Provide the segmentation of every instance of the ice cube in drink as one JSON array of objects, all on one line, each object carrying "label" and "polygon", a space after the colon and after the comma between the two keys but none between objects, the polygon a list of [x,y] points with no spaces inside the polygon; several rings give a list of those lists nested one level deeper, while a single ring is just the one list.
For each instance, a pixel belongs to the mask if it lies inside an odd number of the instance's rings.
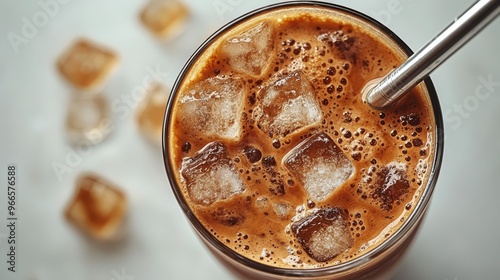
[{"label": "ice cube in drink", "polygon": [[273,211],[276,216],[281,219],[286,219],[289,215],[291,212],[292,208],[290,204],[286,202],[277,202],[272,205]]},{"label": "ice cube in drink", "polygon": [[194,85],[185,93],[180,101],[179,109],[182,113],[181,120],[186,130],[191,130],[202,136],[212,139],[227,139],[236,140],[240,137],[242,110],[243,105],[246,94],[246,90],[242,81],[236,78],[227,78],[213,77],[198,83]]},{"label": "ice cube in drink", "polygon": [[217,142],[213,142],[208,144],[199,151],[192,157],[183,159],[181,171],[182,176],[185,181],[190,198],[194,203],[202,205],[209,205],[224,199],[228,199],[236,194],[241,193],[245,190],[245,185],[240,177],[238,172],[228,153],[227,148],[224,144]]},{"label": "ice cube in drink", "polygon": [[258,127],[268,135],[280,137],[320,122],[322,118],[320,106],[316,99],[313,87],[305,75],[300,71],[296,71],[280,79],[275,81],[260,91],[258,95],[259,103],[254,113]]},{"label": "ice cube in drink", "polygon": [[372,192],[372,197],[378,201],[382,209],[387,211],[393,208],[394,203],[397,203],[404,198],[406,194],[410,191],[410,185],[407,177],[405,165],[397,162],[392,162],[381,168],[381,170],[376,173],[376,178],[371,186]]},{"label": "ice cube in drink", "polygon": [[325,132],[320,132],[304,140],[284,156],[283,163],[290,173],[298,180],[305,190],[310,199],[317,202],[322,201],[326,198],[337,188],[343,185],[354,172],[354,166],[330,137]]},{"label": "ice cube in drink", "polygon": [[270,62],[270,54],[273,50],[272,25],[264,21],[234,37],[230,38],[223,43],[220,51],[222,55],[227,57],[229,65],[238,72],[254,76],[260,76]]},{"label": "ice cube in drink", "polygon": [[323,208],[314,210],[303,218],[291,224],[292,231],[297,240],[302,246],[308,255],[317,261],[324,262],[331,260],[353,246],[353,239],[349,231],[348,223],[342,210],[338,208]]}]

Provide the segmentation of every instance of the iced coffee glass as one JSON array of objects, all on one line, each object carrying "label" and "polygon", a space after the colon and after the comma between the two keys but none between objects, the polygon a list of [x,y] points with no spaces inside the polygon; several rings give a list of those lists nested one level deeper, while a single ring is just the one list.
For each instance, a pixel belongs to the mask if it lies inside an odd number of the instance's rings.
[{"label": "iced coffee glass", "polygon": [[165,116],[163,144],[164,159],[168,178],[179,204],[196,232],[215,256],[240,278],[257,279],[382,279],[389,277],[414,237],[428,204],[439,173],[443,148],[442,116],[435,90],[430,79],[425,80],[395,107],[382,112],[371,109],[363,100],[361,92],[368,81],[385,76],[411,54],[411,50],[391,31],[373,19],[361,13],[338,5],[310,1],[275,4],[253,11],[227,24],[203,43],[185,65],[172,89]]}]

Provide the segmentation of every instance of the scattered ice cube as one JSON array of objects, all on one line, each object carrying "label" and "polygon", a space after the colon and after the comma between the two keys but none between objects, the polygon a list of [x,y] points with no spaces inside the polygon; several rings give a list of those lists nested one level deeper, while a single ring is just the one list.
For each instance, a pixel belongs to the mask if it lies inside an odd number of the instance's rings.
[{"label": "scattered ice cube", "polygon": [[196,131],[196,133],[215,139],[223,138],[236,140],[239,137],[241,128],[242,107],[246,96],[246,91],[243,82],[239,79],[214,77],[196,84],[183,95],[180,101],[181,120],[186,129]]},{"label": "scattered ice cube", "polygon": [[306,139],[287,153],[283,159],[283,163],[289,171],[303,186],[309,197],[314,201],[322,201],[332,193],[335,189],[343,184],[354,172],[354,166],[330,137],[326,133],[320,132]]},{"label": "scattered ice cube", "polygon": [[66,120],[66,129],[69,142],[74,145],[79,145],[88,144],[95,145],[101,142],[109,133],[111,120],[109,114],[108,103],[104,95],[98,94],[89,94],[78,92],[73,95],[69,105]]},{"label": "scattered ice cube", "polygon": [[161,145],[163,121],[169,92],[163,88],[160,84],[156,84],[152,89],[147,91],[145,97],[138,106],[136,113],[136,122],[141,132],[155,144]]},{"label": "scattered ice cube", "polygon": [[410,187],[406,172],[406,165],[396,162],[391,162],[376,173],[376,178],[372,185],[373,190],[372,197],[380,201],[380,205],[383,210],[391,210],[394,203],[400,201],[409,191]]},{"label": "scattered ice cube", "polygon": [[178,34],[182,31],[189,14],[189,10],[183,2],[178,0],[150,0],[150,2],[145,6],[140,15],[140,18],[143,24],[155,35],[162,38],[171,38]]},{"label": "scattered ice cube", "polygon": [[84,39],[80,39],[73,44],[59,59],[57,63],[58,68],[63,77],[67,79],[70,83],[79,88],[84,89],[94,89],[101,85],[104,80],[115,66],[118,60],[117,56],[114,52],[103,47],[99,46],[94,43]]},{"label": "scattered ice cube", "polygon": [[84,174],[79,177],[76,183],[76,192],[74,197],[66,210],[65,215],[68,220],[96,238],[103,239],[108,239],[116,235],[116,231],[122,221],[126,211],[126,198],[124,193],[111,183],[95,174]]},{"label": "scattered ice cube", "polygon": [[314,210],[305,217],[293,223],[291,227],[293,233],[308,255],[317,261],[324,262],[331,260],[353,246],[353,239],[349,231],[349,228],[342,210],[338,208],[325,208]]},{"label": "scattered ice cube", "polygon": [[238,72],[256,76],[260,76],[266,68],[271,60],[270,57],[273,49],[272,26],[268,23],[264,21],[244,32],[227,40],[222,44],[221,51],[222,54],[228,57],[228,62],[234,70]]},{"label": "scattered ice cube", "polygon": [[257,107],[254,111],[254,116],[260,129],[270,135],[283,136],[306,127],[320,122],[322,118],[320,106],[315,97],[314,90],[307,78],[301,71],[296,71],[283,78],[276,81],[263,89],[259,93],[259,103]]},{"label": "scattered ice cube", "polygon": [[199,151],[193,157],[183,159],[181,173],[186,183],[188,192],[190,197],[195,203],[203,205],[209,205],[217,201],[230,198],[236,194],[241,193],[245,190],[245,186],[234,165],[224,144],[217,142],[213,142],[208,144]]}]

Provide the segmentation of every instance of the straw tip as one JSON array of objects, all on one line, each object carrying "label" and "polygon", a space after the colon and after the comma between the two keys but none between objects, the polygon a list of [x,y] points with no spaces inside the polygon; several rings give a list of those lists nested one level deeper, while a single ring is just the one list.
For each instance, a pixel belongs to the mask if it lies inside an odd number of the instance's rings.
[{"label": "straw tip", "polygon": [[367,93],[364,98],[364,102],[374,109],[382,111],[390,108],[394,105],[387,99],[386,99],[384,95],[379,93],[373,88],[371,88]]},{"label": "straw tip", "polygon": [[363,102],[368,104],[371,107],[376,110],[380,110],[381,111],[386,110],[393,106],[393,102],[386,98],[386,97],[377,87],[382,79],[383,78],[378,78],[368,82],[362,90],[362,98]]}]

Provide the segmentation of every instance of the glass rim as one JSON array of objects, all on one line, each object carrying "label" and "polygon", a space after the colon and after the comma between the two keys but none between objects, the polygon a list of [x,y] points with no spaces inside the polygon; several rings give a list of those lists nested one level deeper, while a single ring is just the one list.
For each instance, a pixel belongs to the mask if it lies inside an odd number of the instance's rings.
[{"label": "glass rim", "polygon": [[341,5],[319,1],[290,1],[267,5],[253,10],[238,17],[225,24],[205,40],[190,57],[181,70],[172,88],[166,107],[163,124],[162,149],[165,168],[171,188],[179,205],[191,224],[199,235],[214,248],[230,259],[239,263],[253,270],[274,275],[297,277],[312,276],[325,276],[344,272],[364,264],[387,251],[405,237],[420,220],[428,205],[437,181],[441,167],[444,149],[444,127],[441,108],[435,87],[429,77],[423,80],[431,103],[435,121],[434,157],[426,185],[414,209],[403,224],[389,237],[368,252],[357,258],[335,265],[319,268],[282,268],[261,263],[250,259],[232,250],[211,234],[198,219],[189,206],[178,186],[170,160],[169,143],[169,137],[170,117],[177,93],[188,72],[202,53],[218,38],[232,27],[262,13],[277,9],[290,8],[301,6],[324,8],[338,11],[357,18],[376,29],[391,39],[396,46],[407,55],[411,56],[413,52],[405,42],[391,30],[377,20],[359,11]]}]

